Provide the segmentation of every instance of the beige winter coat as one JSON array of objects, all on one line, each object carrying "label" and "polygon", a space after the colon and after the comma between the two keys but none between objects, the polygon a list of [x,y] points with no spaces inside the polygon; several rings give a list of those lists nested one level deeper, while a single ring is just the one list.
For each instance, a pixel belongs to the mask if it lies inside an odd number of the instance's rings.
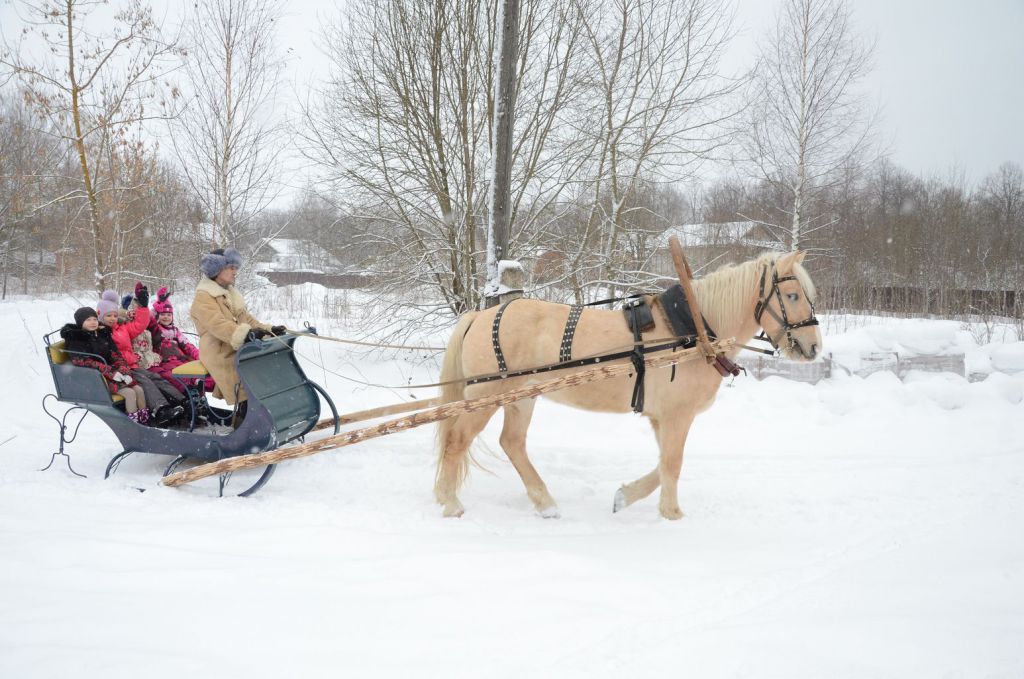
[{"label": "beige winter coat", "polygon": [[[199,335],[199,351],[200,359],[217,384],[212,394],[231,404],[235,403],[235,388],[239,381],[234,362],[235,354],[245,341],[246,336],[251,329],[258,328],[269,331],[272,326],[258,321],[247,310],[243,298],[233,285],[225,289],[212,280],[204,277],[199,284],[190,310],[190,314]],[[244,389],[239,388],[238,401],[247,400]]]}]

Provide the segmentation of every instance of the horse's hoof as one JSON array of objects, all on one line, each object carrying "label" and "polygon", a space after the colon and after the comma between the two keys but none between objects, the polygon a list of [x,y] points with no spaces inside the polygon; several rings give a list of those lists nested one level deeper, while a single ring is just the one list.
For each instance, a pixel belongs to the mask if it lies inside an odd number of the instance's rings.
[{"label": "horse's hoof", "polygon": [[684,515],[681,509],[677,507],[668,509],[664,508],[660,508],[660,513],[663,518],[670,520],[677,520],[682,519]]},{"label": "horse's hoof", "polygon": [[445,505],[443,512],[443,516],[446,518],[456,518],[461,517],[464,513],[464,508],[460,505]]},{"label": "horse's hoof", "polygon": [[624,488],[620,487],[615,494],[613,504],[613,514],[627,507],[628,503],[625,495]]},{"label": "horse's hoof", "polygon": [[545,508],[537,510],[539,514],[542,518],[549,519],[557,519],[561,517],[560,511],[557,505],[552,505]]}]

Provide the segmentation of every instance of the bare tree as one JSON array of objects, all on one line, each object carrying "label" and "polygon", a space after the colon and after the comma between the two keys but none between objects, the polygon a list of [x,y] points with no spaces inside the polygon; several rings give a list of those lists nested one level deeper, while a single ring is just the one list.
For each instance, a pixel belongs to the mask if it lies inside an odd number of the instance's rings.
[{"label": "bare tree", "polygon": [[171,121],[171,142],[188,182],[215,224],[215,237],[220,245],[238,243],[253,219],[280,193],[280,154],[288,143],[287,127],[273,109],[283,66],[276,44],[276,23],[282,13],[279,0],[200,0],[194,4],[187,22],[187,34],[192,42],[185,66],[188,92],[184,110]]},{"label": "bare tree", "polygon": [[[732,16],[718,0],[605,0],[589,14],[587,28],[589,73],[593,79],[592,114],[578,119],[582,130],[594,151],[586,170],[590,200],[569,268],[577,270],[596,260],[597,285],[613,285],[619,281],[639,281],[645,278],[636,244],[644,242],[644,225],[650,206],[637,198],[644,188],[657,182],[685,180],[729,138],[724,124],[734,113],[727,104],[738,83],[723,77],[718,64],[732,34]],[[662,231],[669,223],[655,224],[655,231]],[[583,296],[577,281],[577,300]]]},{"label": "bare tree", "polygon": [[62,147],[41,126],[47,122],[25,106],[21,96],[17,96],[0,103],[0,245],[2,277],[2,298],[7,297],[9,276],[16,269],[23,293],[28,293],[29,253],[32,245],[40,245],[34,233],[39,221],[39,209],[44,200],[45,192],[53,173],[51,166],[59,163]]},{"label": "bare tree", "polygon": [[873,122],[856,87],[869,70],[873,46],[855,33],[847,0],[784,0],[777,17],[774,34],[761,45],[759,63],[755,71],[745,130],[744,148],[760,176],[784,189],[789,199],[783,209],[790,217],[786,239],[792,249],[803,247],[808,234],[827,225],[810,207],[818,193],[827,188],[841,170],[869,149]]},{"label": "bare tree", "polygon": [[[98,156],[104,155],[104,146],[120,139],[125,131],[151,117],[147,105],[158,96],[160,79],[166,74],[165,59],[177,51],[172,42],[163,41],[150,9],[139,0],[132,0],[115,13],[96,0],[25,0],[19,4],[24,27],[16,46],[4,44],[0,52],[0,65],[10,68],[26,90],[30,103],[50,119],[53,128],[74,147],[83,185],[77,197],[86,202],[96,289],[105,288],[113,268],[108,253],[119,237],[111,215],[100,208],[105,178],[98,170]],[[104,33],[97,30],[101,24],[108,26]],[[44,47],[33,51],[33,41]]]},{"label": "bare tree", "polygon": [[[381,256],[369,264],[388,286],[431,289],[439,302],[425,302],[423,309],[458,313],[479,306],[489,160],[493,146],[495,5],[491,0],[358,0],[348,4],[343,17],[328,29],[323,39],[333,65],[333,77],[306,108],[306,153],[322,168],[332,190],[345,197],[347,210],[364,225],[363,236]],[[575,179],[583,154],[573,148],[580,136],[566,118],[583,85],[575,70],[581,42],[583,2],[528,0],[521,9],[521,38],[515,66],[517,96],[515,129],[512,144],[512,222],[507,259],[533,249],[549,208]]]}]

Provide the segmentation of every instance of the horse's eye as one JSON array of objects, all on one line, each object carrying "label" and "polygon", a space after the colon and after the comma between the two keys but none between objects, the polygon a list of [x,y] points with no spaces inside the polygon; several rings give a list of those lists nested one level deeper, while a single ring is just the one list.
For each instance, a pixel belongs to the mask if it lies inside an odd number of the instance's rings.
[{"label": "horse's eye", "polygon": [[794,302],[798,301],[799,297],[799,295],[795,293],[790,293],[788,296],[789,301]]}]

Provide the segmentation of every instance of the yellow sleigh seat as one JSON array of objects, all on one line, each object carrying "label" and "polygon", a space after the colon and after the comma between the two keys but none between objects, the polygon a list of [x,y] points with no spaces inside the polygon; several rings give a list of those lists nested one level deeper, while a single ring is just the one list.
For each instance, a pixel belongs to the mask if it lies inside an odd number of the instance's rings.
[{"label": "yellow sleigh seat", "polygon": [[208,371],[200,360],[194,360],[176,367],[172,371],[172,375],[179,378],[205,378],[209,376]]}]

